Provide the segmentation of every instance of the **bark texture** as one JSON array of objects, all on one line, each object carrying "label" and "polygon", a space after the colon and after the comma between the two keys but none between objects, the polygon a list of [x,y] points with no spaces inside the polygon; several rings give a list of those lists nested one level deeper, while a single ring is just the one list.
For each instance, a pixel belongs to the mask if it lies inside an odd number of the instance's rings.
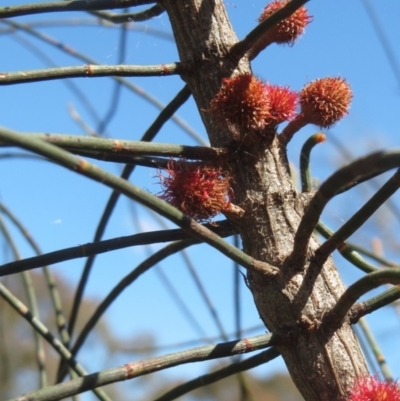
[{"label": "bark texture", "polygon": [[[296,266],[290,263],[289,257],[293,251],[294,236],[304,211],[306,197],[298,193],[291,180],[285,149],[276,135],[272,135],[267,144],[235,149],[235,161],[231,166],[234,179],[235,203],[245,210],[244,216],[234,221],[242,238],[244,251],[253,257],[279,267],[281,273],[272,280],[259,272],[248,271],[248,278],[257,309],[267,328],[273,333],[289,333],[289,340],[279,348],[296,385],[306,401],[345,401],[349,387],[356,376],[368,374],[364,358],[348,319],[338,327],[319,326],[323,317],[334,305],[345,289],[331,258],[322,267],[312,258],[319,244],[313,237],[310,242],[305,266]],[[192,65],[192,71],[183,77],[191,89],[213,146],[226,146],[231,144],[231,134],[217,127],[208,111],[211,100],[219,90],[222,78],[230,76],[235,72],[250,72],[250,65],[245,57],[237,64],[229,55],[229,51],[238,41],[229,21],[222,0],[161,0],[162,4],[169,15],[174,32],[181,61]]]}]

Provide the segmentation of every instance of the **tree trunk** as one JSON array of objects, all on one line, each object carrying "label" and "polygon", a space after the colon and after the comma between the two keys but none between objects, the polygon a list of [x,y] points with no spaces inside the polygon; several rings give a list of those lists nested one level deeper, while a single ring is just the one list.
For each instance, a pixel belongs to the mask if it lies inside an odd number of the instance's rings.
[{"label": "tree trunk", "polygon": [[[324,314],[332,308],[345,289],[331,258],[322,267],[311,261],[318,244],[314,237],[310,242],[307,260],[304,266],[291,266],[288,257],[293,251],[294,236],[304,211],[306,196],[299,194],[293,184],[290,175],[285,148],[274,134],[266,148],[257,146],[236,149],[235,163],[231,165],[235,197],[234,202],[245,210],[245,216],[234,220],[242,239],[244,251],[254,258],[280,267],[280,274],[272,280],[260,273],[248,271],[248,279],[258,311],[267,328],[273,333],[289,333],[290,341],[278,347],[293,379],[306,401],[344,401],[355,377],[368,374],[364,358],[351,326],[347,320],[339,327],[331,330],[320,330],[320,323]],[[235,72],[250,72],[249,61],[245,57],[238,64],[228,56],[229,50],[239,41],[231,28],[222,0],[161,0],[170,18],[181,60],[193,68],[182,77],[189,85],[208,133],[212,146],[226,146],[232,143],[231,134],[217,127],[208,111],[212,99],[219,90],[222,78],[231,76]]]}]

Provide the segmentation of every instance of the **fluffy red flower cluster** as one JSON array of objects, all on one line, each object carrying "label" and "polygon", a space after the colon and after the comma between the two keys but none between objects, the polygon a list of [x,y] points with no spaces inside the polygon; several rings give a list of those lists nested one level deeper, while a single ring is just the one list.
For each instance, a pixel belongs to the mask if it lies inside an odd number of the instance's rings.
[{"label": "fluffy red flower cluster", "polygon": [[[283,142],[287,143],[298,130],[307,124],[315,124],[326,129],[347,114],[352,95],[349,85],[344,79],[331,77],[313,81],[307,85],[298,93],[286,87],[264,83],[248,72],[223,79],[220,90],[211,101],[209,110],[220,127],[229,130],[235,140],[240,141],[246,146],[267,146],[268,140],[275,136],[277,124],[288,121],[280,136]],[[186,214],[197,220],[202,221],[209,219],[222,211],[228,211],[231,206],[230,201],[231,190],[227,172],[218,167],[211,167],[201,163],[189,163],[185,161],[170,161],[166,170],[168,177],[159,174],[163,190],[160,197]],[[301,34],[312,19],[304,7],[300,7],[296,12],[267,31],[249,52],[248,57],[253,58],[264,48],[272,43],[292,45]],[[266,6],[258,22],[263,21],[286,5],[290,0],[276,0]],[[295,110],[300,104],[300,111]]]},{"label": "fluffy red flower cluster", "polygon": [[[267,31],[262,37],[261,39],[256,42],[249,54],[250,58],[251,59],[255,58],[260,52],[272,43],[293,45],[298,38],[302,35],[307,25],[312,21],[312,17],[308,13],[307,9],[303,6],[298,9],[289,17],[280,22]],[[260,16],[258,21],[261,23],[283,7],[290,1],[288,0],[275,0],[266,6]]]},{"label": "fluffy red flower cluster", "polygon": [[210,111],[214,114],[216,122],[223,127],[228,127],[236,136],[240,137],[245,135],[252,131],[258,133],[263,133],[265,129],[271,126],[275,127],[277,124],[290,119],[294,116],[297,104],[297,94],[286,87],[282,87],[264,83],[249,73],[237,75],[231,78],[224,79],[220,90],[211,102],[210,107]]},{"label": "fluffy red flower cluster", "polygon": [[349,85],[345,79],[337,77],[326,77],[328,78],[317,79],[311,82],[303,88],[299,95],[299,101],[301,108],[301,112],[284,128],[282,134],[287,143],[297,131],[308,124],[314,124],[322,128],[328,128],[344,117],[348,112],[353,95]]},{"label": "fluffy red flower cluster", "polygon": [[377,377],[367,377],[358,380],[355,384],[352,390],[350,397],[347,401],[400,401],[400,388],[398,384],[394,382],[379,381]]},{"label": "fluffy red flower cluster", "polygon": [[[211,102],[210,111],[214,114],[216,122],[223,127],[227,127],[237,137],[242,139],[247,135],[255,133],[264,134],[271,128],[284,121],[290,121],[287,127],[283,130],[283,134],[287,141],[301,128],[307,124],[314,124],[324,128],[328,128],[348,113],[352,95],[351,88],[343,78],[331,77],[315,80],[304,87],[298,94],[287,87],[265,84],[250,74],[241,74],[233,77],[224,79],[220,90]],[[298,102],[302,110],[296,116],[296,108]]]},{"label": "fluffy red flower cluster", "polygon": [[223,171],[222,168],[209,166],[202,163],[190,163],[185,160],[176,161],[171,158],[165,171],[169,174],[167,177],[159,173],[161,184],[163,188],[160,198],[166,201],[187,215],[199,221],[206,221],[213,217],[225,209],[229,207],[231,191],[228,173]]}]

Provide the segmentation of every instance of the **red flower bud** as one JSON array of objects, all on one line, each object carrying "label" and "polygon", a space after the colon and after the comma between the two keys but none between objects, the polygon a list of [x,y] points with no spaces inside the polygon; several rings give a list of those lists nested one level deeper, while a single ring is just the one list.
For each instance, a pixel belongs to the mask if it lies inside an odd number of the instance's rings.
[{"label": "red flower bud", "polygon": [[313,81],[304,87],[300,93],[300,99],[301,111],[309,123],[317,125],[323,128],[328,128],[347,114],[353,96],[349,85],[345,79],[332,77],[318,79]]},{"label": "red flower bud", "polygon": [[230,129],[236,139],[240,139],[248,145],[259,143],[260,138],[266,138],[275,135],[275,128],[279,123],[289,120],[294,116],[297,104],[297,93],[291,91],[288,87],[284,87],[263,83],[250,74],[242,74],[230,78],[224,79],[220,90],[211,102],[210,107],[210,111],[214,114],[216,122],[222,127]]},{"label": "red flower bud", "polygon": [[278,124],[284,121],[291,120],[295,114],[298,101],[298,96],[296,92],[292,91],[287,87],[284,87],[276,85],[267,84],[266,87],[268,95],[270,102],[270,108],[271,120]]},{"label": "red flower bud", "polygon": [[314,124],[322,128],[328,128],[342,118],[347,114],[353,96],[349,85],[345,79],[333,77],[329,77],[315,80],[310,83],[303,88],[299,95],[299,101],[301,108],[301,113],[296,116],[285,128],[282,133],[283,141],[287,143],[297,131],[307,124]]},{"label": "red flower bud", "polygon": [[265,85],[251,74],[247,73],[224,79],[220,90],[211,102],[210,106],[210,110],[213,114],[217,123],[224,128],[228,127],[234,135],[241,136],[250,130],[259,132],[263,130],[271,116],[270,113],[270,102]]},{"label": "red flower bud", "polygon": [[163,176],[159,171],[160,182],[163,188],[160,198],[166,201],[170,204],[189,216],[199,221],[206,221],[229,207],[230,203],[230,196],[232,191],[229,185],[229,175],[221,168],[208,166],[202,163],[195,162],[190,163],[185,160],[174,161],[172,158],[168,163],[166,171],[168,173],[168,177]]},{"label": "red flower bud", "polygon": [[398,384],[394,382],[383,381],[379,381],[377,377],[366,377],[360,379],[356,381],[351,393],[350,397],[347,401],[400,401],[400,388]]},{"label": "red flower bud", "polygon": [[[261,51],[272,43],[293,45],[297,39],[301,36],[304,31],[306,26],[312,21],[312,17],[310,17],[307,10],[303,5],[289,17],[283,20],[267,31],[261,39],[255,44],[250,52],[250,59],[255,58],[259,53]],[[275,0],[267,5],[260,16],[258,21],[261,23],[277,11],[286,5],[290,0]]]}]

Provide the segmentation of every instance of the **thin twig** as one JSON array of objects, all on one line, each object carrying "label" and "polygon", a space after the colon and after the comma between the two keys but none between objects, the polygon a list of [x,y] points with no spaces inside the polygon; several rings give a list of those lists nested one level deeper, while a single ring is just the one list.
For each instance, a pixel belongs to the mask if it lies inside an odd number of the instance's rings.
[{"label": "thin twig", "polygon": [[255,44],[258,40],[264,36],[266,32],[282,21],[290,16],[297,10],[302,6],[310,0],[291,0],[283,7],[274,13],[269,17],[262,22],[247,35],[243,40],[239,42],[231,49],[230,53],[230,57],[234,59],[235,61],[239,61]]},{"label": "thin twig", "polygon": [[141,22],[146,21],[156,16],[160,15],[165,11],[163,7],[159,4],[143,11],[134,13],[113,13],[105,11],[90,11],[89,13],[99,18],[115,24],[125,23],[130,22]]},{"label": "thin twig", "polygon": [[[122,90],[122,86],[121,82],[115,81],[114,84],[113,93],[110,97],[108,110],[105,114],[103,119],[100,122],[97,127],[97,131],[99,135],[103,135],[107,127],[116,114],[119,108],[119,104],[121,97]],[[120,25],[119,36],[120,34],[118,49],[118,64],[125,64],[126,53],[127,47],[127,24],[125,23]],[[127,9],[123,10],[127,12]]]},{"label": "thin twig", "polygon": [[[0,282],[0,294],[23,318],[27,320],[30,325],[51,345],[54,349],[74,370],[79,376],[85,376],[88,374],[85,370],[77,361],[73,359],[69,351],[49,330],[37,317],[33,316],[26,305],[25,305],[16,297]],[[101,389],[95,389],[93,390],[99,399],[103,401],[112,401]],[[47,390],[53,386],[49,386],[37,391],[39,393],[42,391],[47,392]],[[54,391],[51,397],[49,400],[54,400]],[[17,399],[21,401],[23,398],[18,397]]]},{"label": "thin twig", "polygon": [[[191,93],[187,85],[185,85],[165,108],[161,110],[161,112],[144,134],[141,140],[144,142],[148,142],[152,141],[161,128],[188,99],[190,97]],[[78,313],[79,308],[83,294],[95,257],[93,256],[89,256],[85,264],[83,272],[74,297],[69,324],[69,334],[73,333],[74,328]],[[120,195],[120,191],[114,190],[111,195],[107,203],[96,230],[94,238],[94,242],[100,241],[104,233],[107,224]],[[131,165],[126,165],[120,177],[127,180],[136,166]]]},{"label": "thin twig", "polygon": [[337,248],[363,224],[381,205],[399,189],[400,183],[400,169],[398,169],[394,175],[360,208],[352,217],[323,244],[316,250],[316,257],[320,262],[324,262],[335,249]]},{"label": "thin twig", "polygon": [[313,190],[312,181],[312,177],[310,167],[310,158],[311,152],[316,145],[322,143],[326,140],[326,136],[322,133],[316,133],[307,139],[303,145],[300,154],[300,175],[302,188],[302,192],[309,192]]},{"label": "thin twig", "polygon": [[[122,279],[120,281],[109,293],[102,301],[84,326],[71,350],[72,355],[76,355],[93,328],[108,308],[121,294],[125,289],[133,283],[136,279],[162,260],[173,254],[174,254],[192,245],[197,241],[190,239],[175,242],[166,246],[146,259],[141,263],[130,273]],[[63,378],[64,374],[63,370],[60,370],[59,375],[60,380]]]},{"label": "thin twig", "polygon": [[145,77],[156,76],[177,75],[182,73],[186,68],[180,63],[172,63],[166,64],[141,66],[135,65],[86,65],[78,66],[58,67],[34,70],[26,70],[11,72],[0,72],[0,86],[34,82],[74,78],[95,78],[112,76],[115,77]]},{"label": "thin twig", "polygon": [[[363,271],[369,273],[378,270],[378,268],[367,261],[358,254],[355,250],[355,245],[345,242],[343,242],[338,248],[338,250],[343,257],[351,263]],[[320,221],[319,221],[315,230],[327,239],[331,238],[335,234],[332,230]]]},{"label": "thin twig", "polygon": [[356,183],[367,175],[370,175],[372,170],[377,175],[385,172],[393,168],[400,166],[400,151],[389,151],[387,152],[381,151],[359,159],[345,166],[337,171],[324,182],[311,200],[296,232],[293,250],[290,258],[290,262],[297,265],[302,266],[305,259],[309,241],[323,210],[327,203],[345,187],[350,183]]},{"label": "thin twig", "polygon": [[217,370],[213,372],[199,377],[193,380],[187,382],[174,388],[153,401],[171,401],[196,389],[213,383],[235,374],[251,369],[272,360],[280,355],[279,351],[274,347],[256,355],[239,362],[234,363],[226,367]]},{"label": "thin twig", "polygon": [[[23,24],[8,20],[4,20],[2,23],[23,31],[45,42],[66,53],[91,65],[100,65],[96,61],[79,52],[57,40],[36,30],[31,28],[28,24]],[[138,86],[127,80],[121,77],[109,77],[117,81],[160,110],[164,109],[166,106],[153,96],[148,93]],[[193,129],[183,120],[177,116],[173,115],[170,118],[184,131],[190,136],[201,141],[205,147],[209,144]]]},{"label": "thin twig", "polygon": [[325,322],[331,326],[329,327],[335,327],[342,322],[349,311],[353,306],[356,300],[369,291],[384,284],[400,284],[400,268],[396,268],[392,269],[382,269],[378,271],[367,274],[353,284],[344,292],[335,305],[325,316]]},{"label": "thin twig", "polygon": [[[171,229],[158,231],[142,233],[101,241],[97,241],[48,253],[42,255],[8,263],[0,266],[0,277],[25,271],[48,265],[59,263],[64,261],[78,258],[91,256],[103,253],[134,246],[182,240],[191,238],[191,236],[181,229]],[[220,236],[225,237],[233,235],[236,231],[228,221],[218,221],[218,227],[209,224],[205,225]],[[196,240],[196,244],[202,241]]]},{"label": "thin twig", "polygon": [[[43,271],[48,287],[53,306],[55,312],[56,322],[59,333],[64,345],[66,345],[69,341],[69,337],[68,332],[66,329],[66,321],[62,306],[60,294],[58,290],[56,281],[54,276],[50,269],[46,265],[40,264],[43,265]],[[27,241],[38,256],[40,256],[42,253],[38,245],[31,235],[16,216],[12,213],[10,209],[0,202],[0,209],[13,223],[18,229]]]},{"label": "thin twig", "polygon": [[355,244],[351,244],[351,246],[355,251],[360,253],[367,257],[372,259],[384,266],[389,267],[400,267],[400,264],[391,261],[376,253],[377,252],[370,251],[363,247],[361,247]]},{"label": "thin twig", "polygon": [[[203,343],[214,343],[217,341],[223,341],[219,335],[217,336],[207,337],[174,343],[169,344],[157,345],[144,345],[142,346],[138,344],[121,344],[120,351],[126,353],[133,353],[138,354],[143,353],[148,354],[152,352],[165,350],[166,349],[187,348],[185,347],[197,346]],[[265,324],[259,324],[242,330],[242,336],[246,333],[265,331]],[[228,338],[238,338],[236,335],[236,330],[228,334]]]},{"label": "thin twig", "polygon": [[0,18],[9,18],[19,16],[53,12],[83,11],[126,8],[127,7],[154,3],[156,0],[121,0],[117,1],[113,0],[93,0],[89,1],[83,0],[68,0],[70,1],[40,2],[28,4],[23,4],[14,6],[0,7]]},{"label": "thin twig", "polygon": [[[318,133],[311,136],[304,144],[301,150],[300,157],[300,173],[302,189],[302,192],[310,192],[312,189],[312,177],[310,165],[310,158],[311,152],[316,145],[325,141],[325,135],[321,133]],[[337,248],[343,257],[360,269],[368,273],[369,273],[378,269],[364,259],[357,253],[353,244],[344,242]],[[321,221],[318,221],[316,228],[317,232],[327,239],[329,239],[335,233]]]},{"label": "thin twig", "polygon": [[382,373],[385,380],[389,381],[393,381],[393,376],[387,363],[386,359],[383,354],[381,349],[380,349],[379,345],[374,336],[371,329],[368,324],[365,318],[360,318],[358,323],[376,360],[380,368]]},{"label": "thin twig", "polygon": [[[47,386],[48,381],[45,364],[46,364],[46,357],[41,336],[34,328],[33,330],[34,342],[35,344],[36,358],[39,374],[39,386],[43,388]],[[39,310],[36,293],[32,281],[31,275],[27,272],[23,272],[21,275],[23,284],[30,308],[34,317],[40,320]],[[9,246],[15,260],[21,260],[21,255],[8,229],[3,220],[3,219],[0,213],[0,230]]]},{"label": "thin twig", "polygon": [[[46,133],[47,134],[31,133],[19,134],[40,139],[81,156],[84,151],[86,156],[90,152],[99,157],[111,155],[147,156],[182,157],[187,159],[206,160],[214,160],[225,157],[229,154],[229,150],[224,148],[216,148],[201,146],[194,146],[178,145],[166,143],[161,143],[113,139],[89,136],[82,136]],[[4,142],[0,142],[0,147],[6,147],[11,145]]]},{"label": "thin twig", "polygon": [[[72,19],[63,19],[41,20],[29,22],[28,26],[34,29],[35,28],[49,27],[49,28],[66,26],[71,28],[76,27],[80,28],[85,26],[90,27],[101,27],[107,29],[119,29],[119,26],[97,18],[76,18]],[[146,23],[146,25],[138,23],[133,24],[129,23],[127,29],[130,31],[135,31],[144,33],[172,42],[174,41],[173,34],[169,32],[149,27]],[[0,28],[0,35],[3,34],[15,33],[16,29],[12,27]]]},{"label": "thin twig", "polygon": [[137,201],[162,215],[179,226],[194,237],[198,239],[202,240],[217,249],[226,256],[240,264],[247,269],[259,271],[266,275],[270,275],[275,276],[280,269],[266,262],[259,261],[248,255],[224,240],[213,232],[182,213],[177,209],[153,195],[135,186],[129,182],[81,159],[77,158],[69,153],[62,150],[55,146],[33,138],[21,137],[17,132],[2,128],[0,130],[0,140],[8,141],[16,145],[42,155],[77,173],[99,182],[109,187],[117,190],[131,199]]},{"label": "thin twig", "polygon": [[361,302],[354,305],[351,309],[351,314],[350,319],[352,324],[357,323],[360,318],[377,310],[394,302],[400,298],[400,286],[394,286],[389,289],[385,291],[377,296]]},{"label": "thin twig", "polygon": [[95,388],[116,382],[128,380],[144,375],[179,365],[225,357],[234,355],[240,353],[246,353],[272,346],[280,343],[280,338],[269,334],[264,334],[259,336],[213,345],[204,346],[135,362],[127,363],[121,366],[108,369],[88,375],[84,377],[72,380],[29,393],[8,401],[49,401],[54,399],[55,391],[60,399]]}]

